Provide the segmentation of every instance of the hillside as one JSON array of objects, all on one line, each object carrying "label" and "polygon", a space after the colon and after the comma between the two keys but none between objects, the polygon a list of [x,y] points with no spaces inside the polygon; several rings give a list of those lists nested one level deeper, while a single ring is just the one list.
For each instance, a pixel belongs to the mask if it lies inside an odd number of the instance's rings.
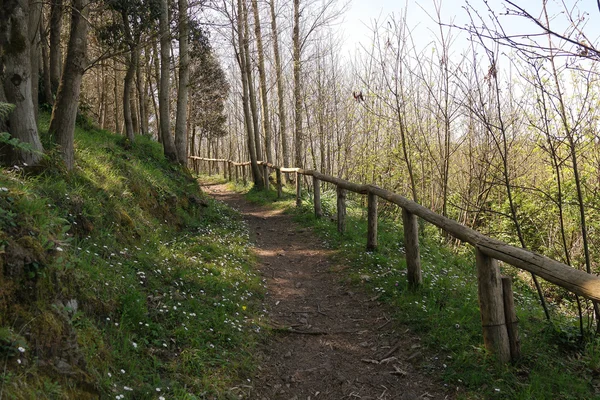
[{"label": "hillside", "polygon": [[[48,398],[134,398],[139,399],[220,397],[231,383],[250,372],[249,352],[260,333],[258,299],[263,291],[259,278],[249,270],[252,260],[248,247],[248,230],[235,213],[205,196],[191,175],[166,161],[160,145],[143,136],[137,136],[133,144],[106,131],[78,128],[76,134],[76,168],[68,173],[61,168],[58,155],[51,152],[41,173],[15,168],[0,169],[0,360],[2,364],[0,398],[15,399]],[[49,115],[41,115],[42,138],[48,129]]]}]

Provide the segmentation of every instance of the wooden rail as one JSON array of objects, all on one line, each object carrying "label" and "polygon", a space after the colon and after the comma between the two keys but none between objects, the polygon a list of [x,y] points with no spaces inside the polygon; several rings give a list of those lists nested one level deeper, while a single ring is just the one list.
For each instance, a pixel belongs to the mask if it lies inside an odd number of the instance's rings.
[{"label": "wooden rail", "polygon": [[[329,182],[337,187],[337,223],[338,231],[343,234],[345,230],[346,204],[346,192],[350,191],[368,196],[368,219],[367,250],[374,250],[377,246],[377,199],[381,198],[402,208],[407,268],[407,279],[410,286],[422,285],[417,216],[438,227],[460,240],[476,247],[476,258],[479,300],[485,347],[496,355],[502,363],[519,358],[520,349],[511,283],[510,278],[502,277],[496,260],[499,260],[537,275],[576,294],[595,301],[600,301],[600,278],[534,252],[508,244],[484,235],[453,220],[438,214],[427,208],[402,196],[374,185],[357,184],[343,179],[323,174],[317,171],[282,167],[261,161],[265,178],[265,186],[268,187],[269,169],[275,169],[277,177],[276,181],[278,197],[281,197],[281,173],[296,173],[296,204],[301,205],[301,182],[300,175],[312,176],[313,182],[315,216],[319,219],[322,215],[320,188],[320,182]],[[230,160],[189,157],[193,160],[195,171],[200,171],[200,162],[207,163],[207,170],[211,173],[215,164],[222,163],[224,172],[227,165],[243,169],[244,182],[246,176],[245,169],[250,163],[237,163]]]}]

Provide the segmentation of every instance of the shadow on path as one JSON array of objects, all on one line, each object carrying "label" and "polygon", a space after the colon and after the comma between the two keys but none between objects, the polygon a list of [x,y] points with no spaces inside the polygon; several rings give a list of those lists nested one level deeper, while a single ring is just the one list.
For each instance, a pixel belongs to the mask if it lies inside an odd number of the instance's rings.
[{"label": "shadow on path", "polygon": [[310,230],[302,228],[292,221],[292,217],[279,210],[274,210],[249,203],[239,194],[228,192],[224,185],[209,185],[202,188],[214,197],[239,210],[248,222],[260,264],[258,268],[267,282],[266,308],[270,322],[275,329],[268,342],[262,345],[259,372],[249,388],[240,388],[243,398],[254,399],[399,399],[403,400],[424,399],[449,399],[453,397],[430,376],[424,375],[414,367],[424,361],[418,338],[406,329],[390,321],[385,307],[361,291],[350,286],[344,275],[345,266],[333,264],[330,260],[332,254]]}]

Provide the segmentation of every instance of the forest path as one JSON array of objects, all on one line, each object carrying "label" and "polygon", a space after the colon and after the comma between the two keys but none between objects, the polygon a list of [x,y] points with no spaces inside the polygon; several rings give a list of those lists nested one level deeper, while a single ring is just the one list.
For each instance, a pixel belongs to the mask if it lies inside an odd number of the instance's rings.
[{"label": "forest path", "polygon": [[449,399],[454,397],[430,376],[424,375],[413,366],[423,361],[418,337],[389,319],[390,310],[347,281],[344,274],[345,266],[331,262],[332,250],[326,249],[322,242],[308,229],[301,227],[280,210],[275,210],[248,202],[242,195],[228,191],[224,185],[205,185],[203,190],[241,212],[249,225],[250,232],[259,260],[259,271],[268,283],[265,304],[270,324],[275,328],[272,337],[260,347],[261,358],[258,373],[246,391],[246,398],[262,400],[353,399]]}]

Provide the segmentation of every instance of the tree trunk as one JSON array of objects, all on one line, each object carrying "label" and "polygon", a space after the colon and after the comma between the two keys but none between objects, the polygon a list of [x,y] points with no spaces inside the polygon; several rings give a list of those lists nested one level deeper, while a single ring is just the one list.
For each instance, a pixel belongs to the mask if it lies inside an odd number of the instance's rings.
[{"label": "tree trunk", "polygon": [[50,21],[50,52],[49,56],[50,60],[50,77],[52,94],[56,95],[60,83],[62,68],[62,53],[60,40],[61,40],[63,5],[63,0],[54,0],[51,2]]},{"label": "tree trunk", "polygon": [[161,37],[160,41],[161,71],[159,91],[159,106],[161,133],[165,156],[172,161],[177,161],[177,155],[173,138],[170,131],[170,115],[169,111],[170,107],[169,100],[170,74],[170,39],[168,5],[168,0],[161,0],[160,27]]},{"label": "tree trunk", "polygon": [[82,80],[86,65],[87,40],[89,5],[89,0],[72,0],[71,26],[63,77],[61,80],[51,118],[49,131],[51,135],[56,135],[64,161],[68,170],[72,169],[74,165],[74,132]]},{"label": "tree trunk", "polygon": [[31,63],[28,26],[29,5],[28,0],[19,0],[2,4],[0,10],[0,24],[2,28],[0,40],[0,76],[6,102],[14,104],[15,108],[8,118],[8,130],[12,137],[31,145],[34,152],[15,150],[9,146],[6,153],[0,155],[3,162],[12,164],[19,163],[34,165],[40,160],[42,148],[37,129],[31,91]]},{"label": "tree trunk", "polygon": [[139,106],[140,120],[140,132],[143,136],[148,134],[148,111],[147,92],[146,85],[147,81],[144,80],[142,75],[140,55],[140,50],[138,46],[137,64],[136,69],[136,85],[138,93]]},{"label": "tree trunk", "polygon": [[252,67],[249,48],[248,17],[248,11],[245,2],[242,2],[244,29],[244,40],[245,72],[247,76],[248,90],[250,107],[252,115],[252,119],[254,136],[254,143],[257,160],[262,160],[261,142],[260,131],[258,120],[258,114],[254,84],[252,76]]},{"label": "tree trunk", "polygon": [[188,0],[178,0],[179,12],[179,53],[180,57],[179,70],[179,83],[177,101],[177,108],[175,134],[175,144],[178,160],[181,165],[187,165],[187,142],[188,140],[187,125],[189,71],[188,32]]},{"label": "tree trunk", "polygon": [[[44,23],[41,23],[42,29],[40,30],[41,34],[42,59],[43,73],[44,100],[45,103],[50,105],[53,104],[53,99],[51,87],[50,69],[49,56],[49,45],[47,31],[43,29]],[[41,18],[44,18],[44,14],[42,11]]]},{"label": "tree trunk", "polygon": [[265,137],[265,147],[266,159],[269,163],[273,163],[271,144],[271,137],[268,98],[267,95],[267,89],[265,68],[264,61],[264,52],[261,32],[259,11],[258,8],[257,0],[252,0],[252,4],[255,24],[255,34],[257,45],[258,57],[259,79],[262,104],[262,113],[263,129]]},{"label": "tree trunk", "polygon": [[294,0],[294,14],[293,37],[293,64],[294,86],[295,118],[295,167],[302,168],[303,166],[303,139],[302,120],[301,75],[301,54],[299,32],[299,6],[300,0]]},{"label": "tree trunk", "polygon": [[127,69],[123,86],[123,115],[124,119],[126,136],[131,143],[133,143],[135,134],[134,129],[131,102],[131,96],[133,81],[135,76],[135,72],[137,68],[137,50],[132,37],[131,28],[128,17],[128,12],[123,8],[121,15],[124,28],[125,41],[126,41],[130,51],[127,57]]},{"label": "tree trunk", "polygon": [[283,85],[283,80],[278,40],[278,35],[276,17],[274,4],[275,0],[270,0],[271,20],[271,24],[273,39],[273,49],[275,61],[275,68],[277,85],[278,99],[279,124],[280,128],[280,137],[282,149],[283,163],[284,166],[290,166],[289,148],[288,147],[285,109],[285,101]]},{"label": "tree trunk", "polygon": [[30,8],[29,13],[29,39],[30,43],[31,73],[31,85],[32,99],[36,121],[38,117],[39,103],[38,98],[40,59],[40,51],[41,53],[40,42],[41,16],[42,12],[42,3],[36,0],[29,0],[29,4]]},{"label": "tree trunk", "polygon": [[249,99],[249,88],[247,70],[247,60],[249,59],[246,55],[247,47],[247,41],[244,28],[248,24],[244,21],[243,0],[238,0],[237,6],[238,10],[238,38],[239,50],[238,61],[240,68],[242,79],[242,99],[245,123],[247,135],[247,145],[250,158],[254,185],[258,188],[262,188],[264,184],[260,170],[257,163],[256,147],[254,141],[253,121],[250,110]]}]

